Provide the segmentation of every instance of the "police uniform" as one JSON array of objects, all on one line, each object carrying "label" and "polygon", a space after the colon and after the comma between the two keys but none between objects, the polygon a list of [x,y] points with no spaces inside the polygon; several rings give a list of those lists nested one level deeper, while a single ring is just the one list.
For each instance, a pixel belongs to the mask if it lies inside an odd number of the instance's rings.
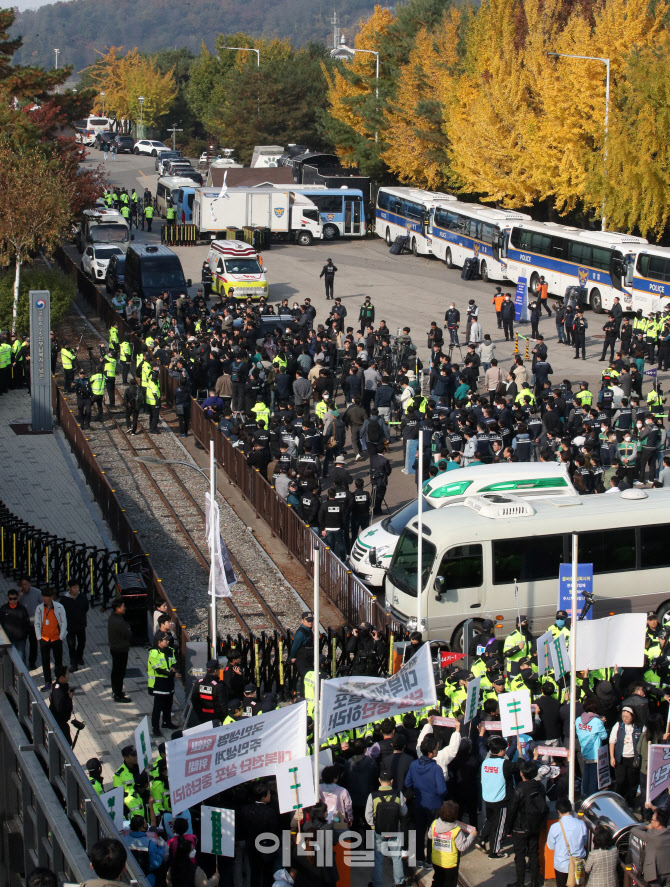
[{"label": "police uniform", "polygon": [[78,416],[82,429],[86,429],[90,428],[93,394],[90,381],[82,374],[77,377],[74,383],[74,390],[77,398]]},{"label": "police uniform", "polygon": [[[160,735],[160,720],[162,714],[163,726],[169,728],[175,728],[171,721],[171,712],[174,687],[174,677],[176,666],[176,660],[170,647],[161,648],[157,646],[149,652],[148,663],[148,686],[150,695],[153,695],[153,707],[151,719],[153,735]],[[156,644],[168,637],[165,632],[156,632]]]},{"label": "police uniform", "polygon": [[[61,361],[64,374],[64,388],[66,393],[72,392],[72,385],[74,377],[74,362],[76,359],[76,353],[68,347],[67,342],[64,342],[61,351]],[[15,355],[15,350],[12,346],[12,354]]]},{"label": "police uniform", "polygon": [[105,384],[105,378],[102,372],[98,369],[90,378],[90,382],[92,394],[92,406],[98,405],[98,414],[95,421],[103,421],[103,408]]},{"label": "police uniform", "polygon": [[[503,651],[506,661],[506,665],[508,674],[517,671],[517,667],[521,660],[530,656],[532,653],[533,638],[529,630],[527,634],[518,628],[505,639]],[[522,615],[521,620],[521,624],[527,623],[527,618]]]}]

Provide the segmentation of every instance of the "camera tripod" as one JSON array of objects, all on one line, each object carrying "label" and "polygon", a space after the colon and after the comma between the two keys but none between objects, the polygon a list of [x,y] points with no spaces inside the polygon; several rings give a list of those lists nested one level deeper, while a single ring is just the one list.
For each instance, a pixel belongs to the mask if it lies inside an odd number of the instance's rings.
[{"label": "camera tripod", "polygon": [[462,348],[459,342],[450,342],[449,345],[448,355],[450,362],[453,354],[454,349],[457,348],[459,352],[460,359],[463,360]]}]

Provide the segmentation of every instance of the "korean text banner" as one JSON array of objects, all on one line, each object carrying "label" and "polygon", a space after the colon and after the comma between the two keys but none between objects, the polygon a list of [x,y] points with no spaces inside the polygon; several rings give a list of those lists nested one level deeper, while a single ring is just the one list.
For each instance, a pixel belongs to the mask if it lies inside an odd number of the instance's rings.
[{"label": "korean text banner", "polygon": [[279,766],[295,759],[304,757],[306,752],[307,703],[303,702],[251,718],[244,718],[237,722],[195,735],[188,735],[166,744],[172,810],[179,810],[206,800],[220,791],[259,777],[275,774]]},{"label": "korean text banner", "polygon": [[670,788],[670,745],[650,744],[648,750],[647,789],[647,800],[651,802],[664,792]]},{"label": "korean text banner", "polygon": [[321,738],[324,739],[340,732],[412,710],[436,704],[436,692],[429,644],[424,644],[416,655],[411,659],[393,676],[387,680],[377,679],[337,679],[324,681],[322,688],[321,713]]}]

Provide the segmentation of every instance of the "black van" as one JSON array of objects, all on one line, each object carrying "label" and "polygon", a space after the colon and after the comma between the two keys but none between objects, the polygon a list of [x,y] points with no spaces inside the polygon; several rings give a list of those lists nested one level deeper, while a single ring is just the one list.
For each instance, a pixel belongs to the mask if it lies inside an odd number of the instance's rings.
[{"label": "black van", "polygon": [[174,298],[182,294],[186,295],[192,280],[184,278],[183,270],[178,256],[164,245],[141,245],[133,244],[126,252],[124,283],[124,290],[129,296],[136,295],[145,298],[161,295],[166,291]]}]

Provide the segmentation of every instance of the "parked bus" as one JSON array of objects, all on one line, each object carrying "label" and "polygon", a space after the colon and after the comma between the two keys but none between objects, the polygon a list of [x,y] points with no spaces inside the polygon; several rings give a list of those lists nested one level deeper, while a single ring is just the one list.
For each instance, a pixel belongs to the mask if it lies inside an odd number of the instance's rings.
[{"label": "parked bus", "polygon": [[112,130],[115,121],[111,118],[100,116],[89,116],[86,120],[78,121],[75,125],[77,136],[77,140],[86,145],[93,145],[97,133]]},{"label": "parked bus", "polygon": [[[360,190],[344,188],[326,188],[320,185],[302,185],[291,189],[296,193],[304,194],[318,207],[322,226],[322,236],[324,240],[334,240],[340,237],[364,237],[366,233],[366,227],[363,194]],[[276,185],[279,189],[285,186]]]},{"label": "parked bus", "polygon": [[[447,639],[454,645],[459,643],[465,620],[473,619],[477,628],[483,619],[495,620],[502,636],[512,633],[519,610],[533,621],[533,633],[540,634],[553,621],[557,607],[560,565],[571,561],[571,533],[579,534],[579,563],[593,563],[594,616],[599,617],[614,613],[657,611],[661,621],[670,613],[670,546],[666,543],[670,532],[670,490],[628,490],[619,494],[530,500],[507,494],[488,494],[469,498],[462,505],[430,511],[423,518],[421,621],[425,624],[424,637]],[[417,570],[418,530],[416,517],[408,523],[398,543],[386,577],[386,605],[393,617],[413,630],[417,624]]]},{"label": "parked bus", "polygon": [[456,202],[456,198],[447,194],[406,187],[397,188],[380,188],[377,195],[375,233],[384,238],[389,247],[397,236],[409,236],[411,249],[415,255],[432,255],[431,218],[431,210],[436,206]]},{"label": "parked bus", "polygon": [[670,248],[647,245],[639,248],[634,261],[628,261],[626,272],[626,286],[630,287],[630,294],[625,294],[629,304],[624,303],[624,309],[629,310],[635,310],[642,309],[645,316],[653,312],[663,311],[669,303],[670,295]]},{"label": "parked bus", "polygon": [[[628,263],[632,262],[640,246],[648,244],[646,239],[616,232],[589,231],[553,223],[525,222],[513,222],[502,251],[502,259],[507,262],[507,277],[516,284],[521,277],[527,281],[529,293],[536,295],[540,276],[544,276],[551,295],[563,297],[568,286],[576,286],[584,291],[583,301],[599,314],[610,309],[616,295],[625,303],[624,283]],[[633,304],[628,304],[627,310],[637,310]]]},{"label": "parked bus", "polygon": [[479,275],[482,280],[507,280],[507,265],[499,260],[511,222],[531,221],[531,217],[523,213],[455,201],[435,204],[431,212],[430,232],[432,239],[432,253],[450,268],[455,265],[462,267],[467,258],[476,257],[479,263]]}]

